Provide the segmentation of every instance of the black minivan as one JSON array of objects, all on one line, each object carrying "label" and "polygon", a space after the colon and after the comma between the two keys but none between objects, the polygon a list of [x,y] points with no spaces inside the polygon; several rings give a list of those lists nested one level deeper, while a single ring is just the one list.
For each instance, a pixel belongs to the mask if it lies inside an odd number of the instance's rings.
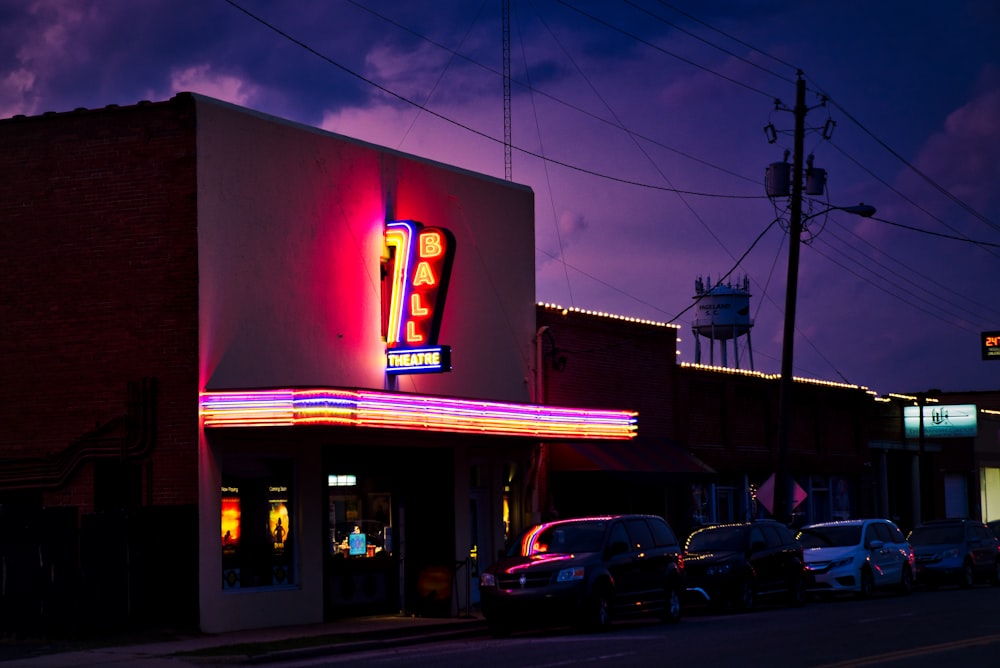
[{"label": "black minivan", "polygon": [[681,614],[681,598],[685,588],[683,563],[680,545],[673,531],[662,517],[651,515],[615,515],[559,520],[534,526],[525,531],[506,553],[483,571],[480,578],[481,610],[493,635],[506,635],[514,626],[536,625],[550,626],[575,625],[591,630],[605,630],[615,616],[655,613],[668,623],[679,622]]}]

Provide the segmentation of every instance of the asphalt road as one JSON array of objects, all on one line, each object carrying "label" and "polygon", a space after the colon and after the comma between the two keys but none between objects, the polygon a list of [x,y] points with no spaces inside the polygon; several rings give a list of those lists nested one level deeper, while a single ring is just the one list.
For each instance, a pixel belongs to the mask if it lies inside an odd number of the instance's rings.
[{"label": "asphalt road", "polygon": [[945,589],[934,591],[917,590],[910,596],[879,595],[869,600],[852,599],[812,600],[800,609],[769,605],[749,613],[715,614],[691,610],[678,626],[665,626],[651,621],[618,623],[608,634],[583,634],[564,629],[518,633],[509,638],[495,639],[488,636],[343,656],[315,657],[269,665],[292,666],[338,666],[347,664],[378,668],[434,667],[444,668],[473,666],[477,668],[591,666],[655,666],[767,668],[838,668],[868,666],[904,666],[908,668],[1000,665],[1000,589],[980,585],[969,590]]}]

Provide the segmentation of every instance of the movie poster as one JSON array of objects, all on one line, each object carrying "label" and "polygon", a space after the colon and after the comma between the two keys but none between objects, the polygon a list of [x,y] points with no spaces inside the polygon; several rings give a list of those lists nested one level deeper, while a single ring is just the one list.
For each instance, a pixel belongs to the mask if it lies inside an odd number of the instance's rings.
[{"label": "movie poster", "polygon": [[241,524],[241,508],[238,488],[224,487],[222,491],[221,506],[221,542],[224,556],[235,554],[239,545]]},{"label": "movie poster", "polygon": [[273,543],[273,548],[276,555],[282,554],[291,529],[288,508],[287,487],[281,486],[273,486],[269,488],[270,495],[269,530]]}]

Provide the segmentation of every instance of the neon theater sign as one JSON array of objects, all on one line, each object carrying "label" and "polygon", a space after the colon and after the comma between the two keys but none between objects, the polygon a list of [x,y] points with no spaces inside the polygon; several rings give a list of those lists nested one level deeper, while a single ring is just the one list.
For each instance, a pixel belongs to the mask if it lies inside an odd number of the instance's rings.
[{"label": "neon theater sign", "polygon": [[437,344],[455,249],[455,239],[451,232],[443,228],[425,227],[415,220],[388,221],[385,226],[385,248],[382,261],[383,305],[382,329],[386,342],[386,373],[392,374],[438,373],[451,371],[451,346]]}]

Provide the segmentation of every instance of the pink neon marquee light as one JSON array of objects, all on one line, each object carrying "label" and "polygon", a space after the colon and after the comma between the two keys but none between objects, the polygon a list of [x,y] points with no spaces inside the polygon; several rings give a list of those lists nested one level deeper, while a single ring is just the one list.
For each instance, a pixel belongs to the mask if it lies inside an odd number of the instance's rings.
[{"label": "pink neon marquee light", "polygon": [[205,427],[261,427],[314,425],[345,426],[491,435],[530,436],[542,439],[630,439],[636,436],[638,414],[632,411],[570,408],[398,394],[361,390],[311,389],[283,389],[241,392],[205,392],[200,395],[200,414]]}]

